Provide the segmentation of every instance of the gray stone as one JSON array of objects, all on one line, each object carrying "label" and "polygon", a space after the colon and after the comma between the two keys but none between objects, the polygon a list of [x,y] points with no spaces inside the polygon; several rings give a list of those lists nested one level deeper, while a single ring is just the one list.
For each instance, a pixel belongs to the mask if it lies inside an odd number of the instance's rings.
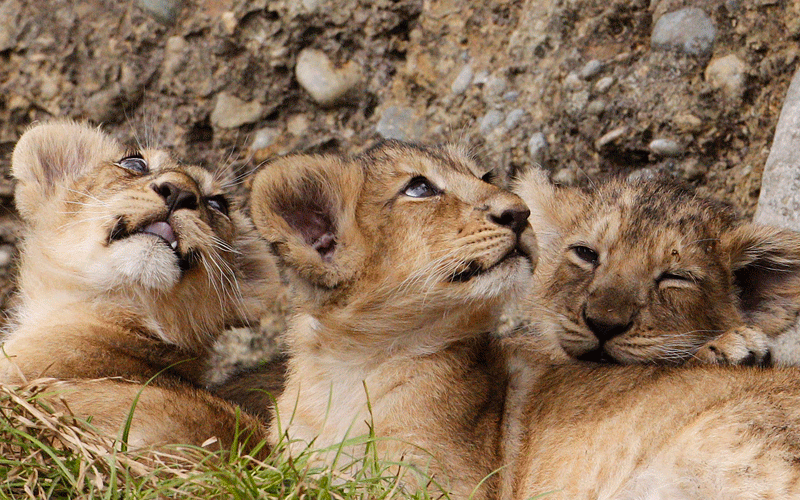
[{"label": "gray stone", "polygon": [[605,134],[598,139],[595,144],[595,148],[599,149],[618,140],[626,134],[628,130],[626,126],[621,126]]},{"label": "gray stone", "polygon": [[661,156],[674,157],[682,155],[684,152],[684,148],[676,141],[668,139],[655,139],[649,143],[649,147],[650,151]]},{"label": "gray stone", "polygon": [[745,63],[734,54],[714,59],[710,62],[705,71],[705,76],[706,80],[712,88],[721,89],[726,96],[731,99],[740,100],[744,93],[746,67]]},{"label": "gray stone", "polygon": [[602,115],[605,111],[607,106],[606,102],[601,99],[590,101],[586,108],[586,113],[594,116],[598,116]]},{"label": "gray stone", "polygon": [[565,88],[571,91],[578,91],[584,88],[584,83],[578,73],[574,72],[570,72],[564,79],[564,84]]},{"label": "gray stone", "polygon": [[599,74],[602,70],[604,66],[602,62],[596,59],[588,62],[580,71],[579,76],[585,80],[589,80]]},{"label": "gray stone", "polygon": [[406,141],[417,141],[421,139],[425,132],[424,125],[424,121],[417,116],[412,109],[404,107],[390,106],[383,110],[380,119],[376,127],[376,132],[385,139],[394,139]]},{"label": "gray stone", "polygon": [[487,135],[500,125],[504,121],[504,116],[502,112],[498,110],[490,110],[480,119],[479,129],[482,134]]},{"label": "gray stone", "polygon": [[280,131],[275,128],[266,127],[259,130],[254,134],[253,140],[250,146],[251,151],[255,151],[267,148],[275,144],[280,135]]},{"label": "gray stone", "polygon": [[3,19],[0,23],[0,52],[14,48],[17,44],[21,29],[19,21],[21,6],[17,1],[7,1],[0,3],[0,19]]},{"label": "gray stone", "polygon": [[486,82],[484,86],[484,98],[491,99],[500,96],[505,92],[507,86],[507,82],[504,78],[496,76],[490,76]]},{"label": "gray stone", "polygon": [[552,178],[553,182],[560,185],[574,185],[577,180],[575,172],[568,168],[562,168],[555,173]]},{"label": "gray stone", "polygon": [[482,85],[486,83],[488,81],[489,77],[489,72],[486,70],[481,70],[474,75],[473,79],[473,83],[477,85]]},{"label": "gray stone", "polygon": [[[800,231],[800,157],[797,153],[800,149],[800,70],[794,75],[786,96],[777,125],[771,149],[764,168],[760,195],[754,218],[755,223],[772,225]],[[773,359],[780,363],[797,363],[800,359],[800,324],[796,323],[793,328],[779,336],[772,349]]]},{"label": "gray stone", "polygon": [[163,24],[173,24],[182,6],[183,0],[136,0],[135,3],[152,17]]},{"label": "gray stone", "polygon": [[509,131],[516,127],[520,120],[527,114],[524,110],[520,108],[516,108],[508,113],[505,119],[504,124],[504,128]]},{"label": "gray stone", "polygon": [[463,66],[463,67],[451,85],[451,92],[457,95],[462,93],[466,91],[469,86],[472,82],[474,74],[471,64],[468,64]]},{"label": "gray stone", "polygon": [[531,136],[528,142],[528,149],[531,159],[533,162],[541,165],[546,159],[548,144],[546,137],[542,132],[537,132]]},{"label": "gray stone", "polygon": [[119,121],[123,118],[124,106],[126,99],[122,88],[119,83],[114,83],[107,87],[97,92],[88,98],[84,104],[84,113],[88,118],[97,123],[110,122],[115,122]]},{"label": "gray stone", "polygon": [[675,50],[692,55],[706,55],[711,52],[716,35],[716,29],[711,18],[701,9],[693,7],[688,7],[661,16],[656,23],[651,38],[652,48],[666,50]]},{"label": "gray stone", "polygon": [[220,92],[217,96],[216,103],[210,117],[212,125],[221,128],[230,129],[237,128],[243,125],[256,122],[261,118],[264,112],[264,106],[256,101],[248,102],[242,100],[226,92]]},{"label": "gray stone", "polygon": [[502,97],[504,101],[511,102],[516,102],[520,96],[520,92],[516,91],[510,91],[505,93],[504,93]]},{"label": "gray stone", "polygon": [[615,82],[615,78],[611,76],[607,76],[600,79],[596,82],[594,87],[595,91],[602,94],[607,92]]},{"label": "gray stone", "polygon": [[318,50],[312,49],[304,49],[298,57],[295,69],[295,75],[299,83],[311,96],[317,103],[323,106],[330,106],[338,102],[361,81],[361,68],[357,63],[350,61],[339,67],[335,67],[326,54]]}]

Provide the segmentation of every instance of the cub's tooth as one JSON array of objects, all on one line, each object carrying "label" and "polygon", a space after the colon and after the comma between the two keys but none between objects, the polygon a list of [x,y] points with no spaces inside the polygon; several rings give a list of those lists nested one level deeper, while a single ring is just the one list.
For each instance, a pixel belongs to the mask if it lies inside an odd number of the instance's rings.
[{"label": "cub's tooth", "polygon": [[178,242],[177,241],[173,241],[170,245],[173,250],[177,248],[178,244]]}]

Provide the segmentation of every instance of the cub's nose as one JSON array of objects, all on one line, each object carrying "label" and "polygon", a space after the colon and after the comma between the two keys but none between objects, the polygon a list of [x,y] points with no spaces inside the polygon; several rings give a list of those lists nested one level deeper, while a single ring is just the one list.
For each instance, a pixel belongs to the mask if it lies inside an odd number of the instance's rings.
[{"label": "cub's nose", "polygon": [[166,181],[159,183],[153,183],[151,186],[154,191],[162,197],[170,212],[180,209],[186,209],[195,210],[198,206],[198,198],[196,194],[188,188],[180,186],[172,182]]},{"label": "cub's nose", "polygon": [[595,336],[601,343],[605,343],[613,338],[623,334],[631,328],[633,322],[614,322],[616,321],[607,322],[601,319],[589,317],[585,315],[584,318],[586,324]]},{"label": "cub's nose", "polygon": [[490,220],[499,225],[512,229],[517,234],[521,234],[527,225],[530,211],[524,204],[519,204],[508,207],[492,210],[489,215]]}]

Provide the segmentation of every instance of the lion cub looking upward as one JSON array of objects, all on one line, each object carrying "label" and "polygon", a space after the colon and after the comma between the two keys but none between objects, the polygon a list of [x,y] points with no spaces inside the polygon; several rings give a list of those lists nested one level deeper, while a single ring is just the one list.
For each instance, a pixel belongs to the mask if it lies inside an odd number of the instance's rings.
[{"label": "lion cub looking upward", "polygon": [[199,445],[216,436],[224,447],[231,444],[237,425],[251,436],[251,445],[264,438],[260,423],[202,389],[207,350],[227,324],[256,318],[274,288],[275,268],[250,226],[228,198],[219,179],[200,167],[179,165],[158,149],[127,152],[114,140],[95,129],[68,121],[34,126],[23,135],[13,152],[12,169],[17,182],[16,205],[25,225],[19,280],[19,302],[3,347],[4,359],[0,360],[0,382],[19,383],[39,377],[59,378],[59,396],[77,416],[92,417],[92,424],[112,436],[118,436],[139,393],[128,443],[137,446],[178,443]]},{"label": "lion cub looking upward", "polygon": [[[251,196],[254,223],[286,264],[295,287],[297,312],[286,334],[290,353],[287,384],[277,401],[278,418],[273,421],[272,439],[287,433],[290,453],[299,454],[312,440],[320,460],[349,462],[366,456],[407,463],[433,477],[415,482],[409,470],[396,483],[403,488],[430,488],[438,499],[437,484],[458,500],[547,498],[577,500],[664,498],[677,499],[800,498],[800,371],[786,368],[626,366],[564,363],[550,365],[526,353],[518,358],[490,335],[506,303],[528,287],[536,255],[535,237],[527,222],[528,210],[519,198],[477,178],[471,160],[451,149],[420,148],[389,141],[355,158],[293,156],[266,166],[255,177]],[[370,433],[376,437],[373,447],[342,439]]]},{"label": "lion cub looking upward", "polygon": [[794,232],[745,222],[728,204],[696,195],[690,188],[667,179],[610,180],[586,190],[552,185],[543,171],[531,170],[517,182],[515,190],[531,208],[530,221],[541,242],[541,257],[528,307],[533,326],[559,346],[570,358],[621,363],[680,363],[690,360],[714,363],[767,364],[770,359],[770,345],[775,337],[792,325],[800,309],[800,235]]}]

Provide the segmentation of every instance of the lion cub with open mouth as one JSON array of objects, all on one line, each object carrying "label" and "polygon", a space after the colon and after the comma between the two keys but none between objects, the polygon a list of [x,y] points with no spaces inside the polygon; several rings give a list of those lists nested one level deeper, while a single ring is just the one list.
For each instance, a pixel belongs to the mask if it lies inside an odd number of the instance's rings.
[{"label": "lion cub with open mouth", "polygon": [[[403,462],[427,474],[414,481],[410,472],[401,479],[404,488],[445,489],[454,499],[527,498],[547,493],[551,499],[671,498],[800,498],[800,372],[784,369],[761,371],[736,367],[667,367],[549,364],[526,353],[518,357],[488,333],[497,323],[504,305],[528,286],[537,255],[534,235],[527,222],[528,210],[519,198],[475,177],[472,162],[452,149],[427,149],[389,141],[355,158],[293,156],[268,165],[255,176],[251,197],[253,217],[259,231],[272,245],[292,275],[297,311],[286,334],[290,354],[287,383],[278,401],[271,439],[287,434],[288,453],[299,454],[311,442],[320,460],[349,462],[342,455],[378,457],[391,462]],[[376,438],[374,448],[342,439],[372,432]]]},{"label": "lion cub with open mouth", "polygon": [[527,309],[534,327],[572,358],[617,363],[681,363],[688,361],[730,364],[769,364],[770,346],[776,337],[793,325],[800,308],[800,233],[746,222],[729,204],[696,195],[689,187],[667,179],[612,179],[586,190],[552,185],[543,171],[533,170],[521,176],[514,189],[531,208],[530,222],[539,236],[542,252]]},{"label": "lion cub with open mouth", "polygon": [[227,196],[219,179],[200,167],[179,165],[160,150],[126,152],[121,145],[97,130],[70,121],[33,126],[19,141],[12,156],[12,171],[17,181],[16,204],[25,225],[20,267],[18,304],[3,346],[4,359],[0,360],[0,382],[16,384],[42,376],[62,380],[53,387],[72,412],[79,416],[92,417],[92,425],[113,436],[119,436],[137,396],[128,445],[141,446],[175,443],[199,445],[215,436],[224,448],[233,443],[237,426],[254,445],[265,436],[258,422],[202,389],[207,350],[226,325],[257,318],[275,288],[276,268],[252,229]]}]

